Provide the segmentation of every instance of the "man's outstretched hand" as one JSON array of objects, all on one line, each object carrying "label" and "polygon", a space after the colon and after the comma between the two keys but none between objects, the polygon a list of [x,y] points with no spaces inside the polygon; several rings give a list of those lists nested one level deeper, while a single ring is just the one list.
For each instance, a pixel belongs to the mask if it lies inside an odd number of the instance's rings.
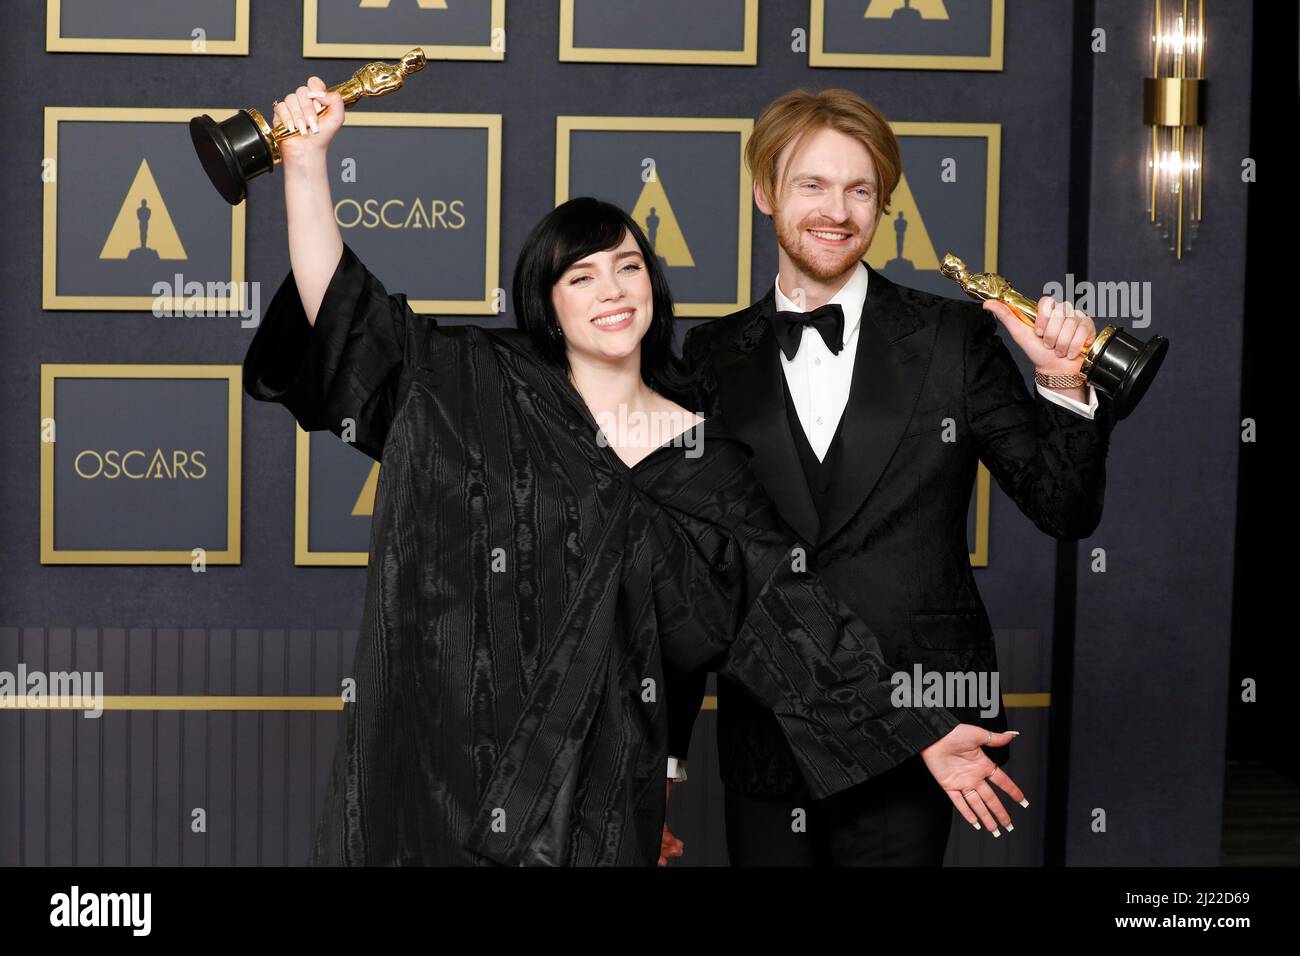
[{"label": "man's outstretched hand", "polygon": [[958,724],[945,737],[919,752],[929,771],[967,821],[978,829],[980,821],[994,837],[1000,836],[999,822],[1010,831],[1014,829],[1009,815],[995,794],[991,784],[995,784],[1025,808],[1029,805],[1023,793],[1013,780],[984,753],[983,746],[1006,746],[1016,737],[1017,731],[993,733],[974,724]]}]

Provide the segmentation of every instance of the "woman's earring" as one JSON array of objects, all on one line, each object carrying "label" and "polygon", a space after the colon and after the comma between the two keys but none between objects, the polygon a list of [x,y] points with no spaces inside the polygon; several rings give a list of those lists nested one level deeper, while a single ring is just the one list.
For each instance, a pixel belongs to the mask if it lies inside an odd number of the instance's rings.
[{"label": "woman's earring", "polygon": [[558,340],[562,338],[563,336],[562,330],[557,326],[553,326],[550,330],[550,334],[553,339]]}]

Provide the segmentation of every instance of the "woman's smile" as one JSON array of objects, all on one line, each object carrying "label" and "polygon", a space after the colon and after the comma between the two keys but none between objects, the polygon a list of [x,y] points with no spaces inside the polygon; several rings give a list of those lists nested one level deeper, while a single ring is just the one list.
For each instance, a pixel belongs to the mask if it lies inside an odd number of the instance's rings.
[{"label": "woman's smile", "polygon": [[632,308],[623,309],[604,312],[592,319],[591,324],[603,331],[617,331],[630,327],[636,316],[636,309]]}]

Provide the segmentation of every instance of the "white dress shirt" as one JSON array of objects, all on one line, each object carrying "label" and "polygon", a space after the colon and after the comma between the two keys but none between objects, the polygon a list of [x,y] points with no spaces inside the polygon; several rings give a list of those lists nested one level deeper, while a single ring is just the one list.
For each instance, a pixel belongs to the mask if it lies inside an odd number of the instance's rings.
[{"label": "white dress shirt", "polygon": [[[843,348],[838,354],[832,353],[816,329],[805,325],[795,358],[787,359],[782,351],[779,355],[793,403],[810,445],[819,459],[823,461],[847,404],[857,348],[858,333],[870,276],[865,264],[859,262],[851,277],[828,301],[841,305],[844,316]],[[1089,419],[1094,417],[1098,402],[1093,385],[1088,386],[1088,404],[1081,402],[1039,385],[1038,390],[1046,399]],[[775,284],[776,310],[805,312],[788,299],[781,289],[778,275]]]}]

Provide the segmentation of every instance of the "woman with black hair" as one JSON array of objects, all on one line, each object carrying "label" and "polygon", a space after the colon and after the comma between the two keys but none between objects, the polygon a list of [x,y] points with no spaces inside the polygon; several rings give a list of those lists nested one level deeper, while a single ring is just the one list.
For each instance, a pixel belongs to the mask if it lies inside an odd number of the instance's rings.
[{"label": "woman with black hair", "polygon": [[[334,219],[324,154],[346,111],[315,77],[277,107],[276,118],[304,131],[282,144],[292,270],[275,295],[244,360],[244,387],[255,399],[284,403],[305,430],[328,429],[382,463],[373,515],[364,619],[353,667],[357,699],[346,707],[311,862],[335,864],[653,865],[659,857],[665,802],[666,727],[663,665],[723,672],[774,710],[815,797],[827,797],[927,749],[944,768],[942,786],[976,786],[993,765],[979,749],[987,734],[942,709],[893,706],[891,679],[872,633],[803,568],[799,549],[748,470],[746,447],[720,420],[691,414],[691,387],[672,354],[672,302],[662,271],[638,226],[618,207],[588,197],[569,201],[542,218],[525,243],[512,282],[518,329],[448,326],[412,312],[403,294],[389,294],[343,241]],[[336,107],[317,118],[314,100]]]}]

